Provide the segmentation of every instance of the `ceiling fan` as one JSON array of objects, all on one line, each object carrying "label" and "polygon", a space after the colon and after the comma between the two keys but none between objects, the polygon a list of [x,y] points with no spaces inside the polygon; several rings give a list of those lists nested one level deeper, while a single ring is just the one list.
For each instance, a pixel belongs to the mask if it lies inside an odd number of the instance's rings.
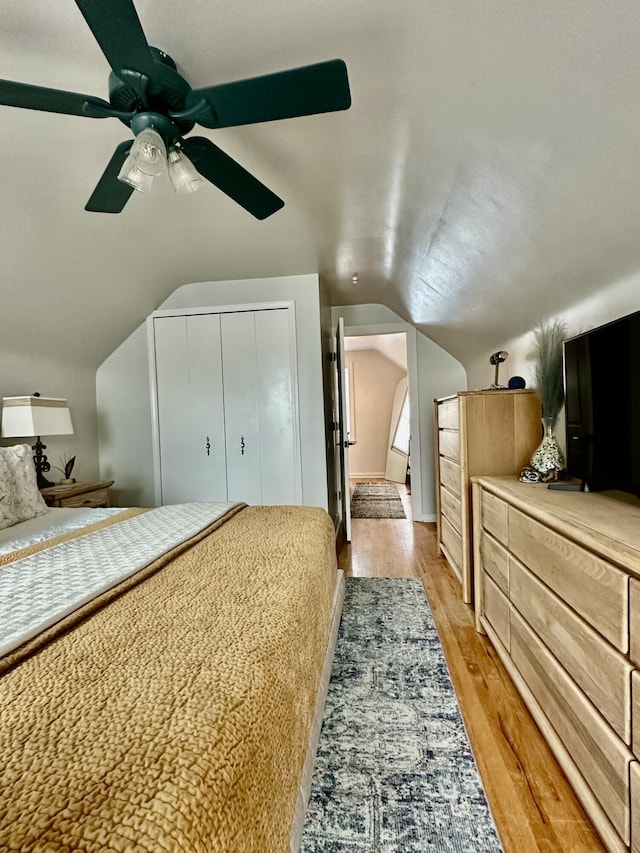
[{"label": "ceiling fan", "polygon": [[120,213],[134,190],[148,191],[154,176],[167,169],[177,193],[195,190],[204,177],[258,219],[265,219],[285,205],[282,200],[209,139],[197,136],[185,138],[196,124],[213,129],[348,109],[351,101],[346,65],[338,59],[228,83],[193,90],[178,72],[173,58],[148,44],[132,0],[74,0],[110,65],[109,102],[96,97],[0,79],[0,104],[23,108],[94,118],[116,117],[131,129],[136,138],[119,144],[84,209],[90,212]]}]

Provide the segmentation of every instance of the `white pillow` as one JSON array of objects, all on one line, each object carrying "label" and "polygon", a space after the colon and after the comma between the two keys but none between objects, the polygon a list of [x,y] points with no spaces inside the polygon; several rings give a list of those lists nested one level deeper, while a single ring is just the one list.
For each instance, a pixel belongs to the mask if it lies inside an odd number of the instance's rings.
[{"label": "white pillow", "polygon": [[28,520],[49,510],[38,488],[35,468],[32,455],[32,451],[28,444],[0,448],[0,472],[5,468],[5,473],[0,473],[0,481],[6,482],[6,487],[2,489],[2,493],[7,495],[6,500],[9,512],[15,517],[14,523]]},{"label": "white pillow", "polygon": [[3,455],[0,455],[0,529],[4,529],[15,524],[18,520],[13,507],[13,499],[14,489],[12,473],[8,463]]}]

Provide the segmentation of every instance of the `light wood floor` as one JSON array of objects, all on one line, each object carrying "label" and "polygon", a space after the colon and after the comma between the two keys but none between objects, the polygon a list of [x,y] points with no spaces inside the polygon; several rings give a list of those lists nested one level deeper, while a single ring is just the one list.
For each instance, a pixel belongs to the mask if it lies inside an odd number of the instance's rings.
[{"label": "light wood floor", "polygon": [[403,487],[399,487],[408,519],[353,519],[352,524],[352,544],[343,546],[338,563],[348,576],[369,577],[417,577],[422,579],[436,622],[468,732],[505,853],[598,853],[605,850],[489,642],[475,631],[472,610],[461,602],[459,584],[437,550],[435,524],[411,522],[410,498]]}]

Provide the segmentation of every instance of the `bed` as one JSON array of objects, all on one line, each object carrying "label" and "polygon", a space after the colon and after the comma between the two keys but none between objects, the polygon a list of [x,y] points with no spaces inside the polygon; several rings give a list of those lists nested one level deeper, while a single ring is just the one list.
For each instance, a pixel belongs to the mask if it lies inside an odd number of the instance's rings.
[{"label": "bed", "polygon": [[[0,850],[252,851],[274,853],[298,848],[343,596],[343,576],[336,568],[333,526],[324,510],[306,507],[251,507],[240,504],[193,504],[147,510],[40,510],[35,516],[0,529],[0,777],[1,781]],[[0,449],[0,512],[9,492]]]}]

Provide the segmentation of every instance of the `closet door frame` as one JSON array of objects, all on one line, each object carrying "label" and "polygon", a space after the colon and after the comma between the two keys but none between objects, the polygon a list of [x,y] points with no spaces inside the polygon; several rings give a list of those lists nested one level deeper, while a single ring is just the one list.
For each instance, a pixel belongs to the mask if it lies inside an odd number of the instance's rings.
[{"label": "closet door frame", "polygon": [[159,418],[154,324],[156,319],[171,317],[185,317],[197,315],[205,315],[285,309],[288,313],[289,335],[289,359],[290,363],[292,391],[295,481],[296,503],[302,505],[304,501],[302,471],[299,400],[295,305],[293,300],[258,303],[246,303],[157,310],[146,319],[151,409],[151,422],[154,492],[156,506],[160,505],[162,491],[161,480]]}]

